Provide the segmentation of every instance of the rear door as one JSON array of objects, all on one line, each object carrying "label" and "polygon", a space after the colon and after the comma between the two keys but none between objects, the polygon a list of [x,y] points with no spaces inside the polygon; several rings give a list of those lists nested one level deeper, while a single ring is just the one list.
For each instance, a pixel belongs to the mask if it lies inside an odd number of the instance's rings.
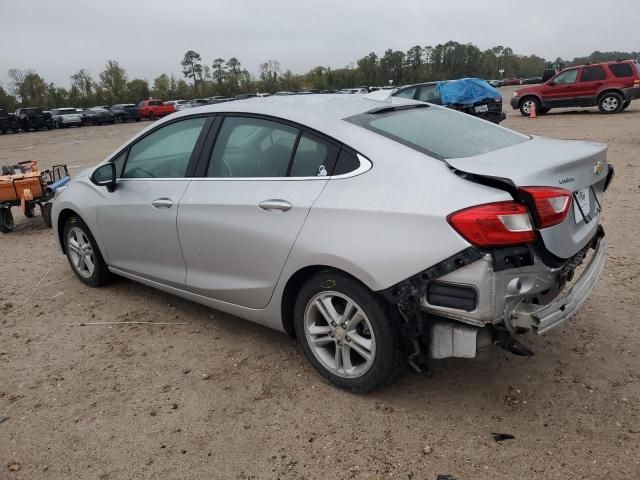
[{"label": "rear door", "polygon": [[575,96],[576,105],[581,106],[592,106],[596,104],[596,100],[599,90],[606,84],[607,75],[604,69],[601,65],[592,65],[583,67],[580,74],[579,80],[576,85]]},{"label": "rear door", "polygon": [[184,118],[161,126],[138,140],[114,159],[119,175],[116,191],[104,193],[105,197],[96,209],[98,226],[109,260],[110,266],[138,276],[176,286],[184,286],[186,269],[180,245],[176,223],[179,202],[187,187],[191,171],[202,144],[208,117],[201,116]]},{"label": "rear door", "polygon": [[313,203],[324,188],[333,169],[339,148],[332,142],[303,131],[296,126],[265,118],[229,115],[218,120],[215,144],[209,147],[210,155],[203,154],[204,163],[197,168],[203,176],[190,183],[180,203],[178,218],[178,229],[187,269],[187,288],[196,293],[222,301],[251,308],[262,308],[268,304],[289,253]]}]

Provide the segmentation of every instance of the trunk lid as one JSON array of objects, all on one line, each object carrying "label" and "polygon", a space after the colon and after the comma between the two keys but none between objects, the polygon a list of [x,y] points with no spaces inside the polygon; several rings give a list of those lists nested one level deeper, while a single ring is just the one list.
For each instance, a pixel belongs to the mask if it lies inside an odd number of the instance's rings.
[{"label": "trunk lid", "polygon": [[534,137],[530,140],[488,153],[464,158],[457,158],[444,160],[454,169],[489,179],[500,181],[516,188],[528,186],[543,186],[563,188],[573,193],[572,206],[564,221],[558,225],[538,230],[546,249],[555,256],[566,259],[574,255],[586,246],[596,232],[603,202],[603,194],[609,169],[606,160],[606,145],[592,142],[558,140]]}]

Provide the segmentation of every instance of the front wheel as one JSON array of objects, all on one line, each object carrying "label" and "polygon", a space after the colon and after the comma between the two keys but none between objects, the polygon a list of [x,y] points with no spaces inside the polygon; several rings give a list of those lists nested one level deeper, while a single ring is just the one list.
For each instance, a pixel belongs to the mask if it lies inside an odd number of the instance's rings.
[{"label": "front wheel", "polygon": [[294,317],[296,336],[306,357],[322,376],[336,386],[358,392],[366,392],[387,383],[398,373],[404,364],[401,344],[394,313],[376,294],[354,279],[336,272],[327,270],[314,275],[301,289],[295,302]]},{"label": "front wheel", "polygon": [[14,228],[14,220],[10,208],[0,208],[0,232],[5,233],[10,233]]},{"label": "front wheel", "polygon": [[540,111],[540,103],[537,98],[533,97],[525,97],[521,102],[519,107],[520,111],[523,116],[530,116],[533,107],[535,106],[536,113]]},{"label": "front wheel", "polygon": [[106,284],[111,280],[112,276],[107,267],[96,243],[87,225],[78,216],[73,216],[66,222],[64,230],[64,242],[65,250],[70,266],[78,278],[87,285],[93,287],[98,287]]},{"label": "front wheel", "polygon": [[623,104],[621,109],[620,110],[620,111],[624,111],[627,107],[628,108],[631,102],[631,100],[625,100]]},{"label": "front wheel", "polygon": [[623,100],[622,96],[618,93],[614,92],[607,92],[600,97],[598,101],[598,107],[601,113],[612,114],[621,111],[623,104]]}]

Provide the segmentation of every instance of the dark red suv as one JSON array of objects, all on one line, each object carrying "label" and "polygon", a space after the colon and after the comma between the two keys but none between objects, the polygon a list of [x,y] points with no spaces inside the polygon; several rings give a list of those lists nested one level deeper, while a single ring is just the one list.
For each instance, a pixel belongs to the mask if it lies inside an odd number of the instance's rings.
[{"label": "dark red suv", "polygon": [[627,108],[632,100],[640,98],[640,64],[634,60],[621,60],[623,61],[608,62],[571,67],[563,70],[542,84],[521,88],[514,92],[510,105],[515,109],[519,109],[523,115],[528,116],[534,104],[538,114],[547,113],[551,108],[566,107],[586,107],[597,106],[602,113],[617,113]]}]

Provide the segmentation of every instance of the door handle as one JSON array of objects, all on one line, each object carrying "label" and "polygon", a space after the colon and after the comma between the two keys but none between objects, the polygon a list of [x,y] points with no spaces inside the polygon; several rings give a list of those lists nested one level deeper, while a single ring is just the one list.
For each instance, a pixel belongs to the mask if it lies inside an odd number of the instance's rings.
[{"label": "door handle", "polygon": [[269,211],[278,210],[284,212],[286,212],[292,208],[292,204],[286,200],[280,199],[271,199],[262,201],[258,205],[262,210]]},{"label": "door handle", "polygon": [[154,208],[160,209],[165,208],[167,209],[172,207],[173,203],[172,199],[166,198],[159,198],[152,201],[151,204]]}]

